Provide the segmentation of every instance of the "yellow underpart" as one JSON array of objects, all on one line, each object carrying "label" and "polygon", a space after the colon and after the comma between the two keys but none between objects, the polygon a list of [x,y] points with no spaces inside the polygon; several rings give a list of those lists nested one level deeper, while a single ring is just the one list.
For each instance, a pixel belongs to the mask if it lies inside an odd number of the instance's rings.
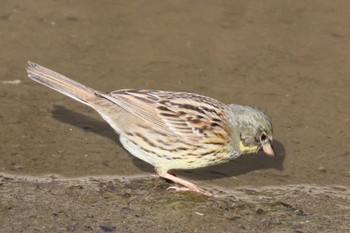
[{"label": "yellow underpart", "polygon": [[239,144],[239,148],[242,154],[243,153],[256,153],[258,149],[258,146],[245,146],[242,142],[241,140]]}]

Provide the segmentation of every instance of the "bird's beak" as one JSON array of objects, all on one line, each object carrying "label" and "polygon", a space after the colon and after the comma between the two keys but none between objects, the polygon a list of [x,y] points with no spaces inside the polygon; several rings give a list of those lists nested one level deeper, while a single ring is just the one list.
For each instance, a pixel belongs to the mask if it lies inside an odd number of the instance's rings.
[{"label": "bird's beak", "polygon": [[274,148],[270,142],[268,143],[266,143],[262,145],[262,148],[265,154],[266,154],[273,157],[275,156],[275,152]]}]

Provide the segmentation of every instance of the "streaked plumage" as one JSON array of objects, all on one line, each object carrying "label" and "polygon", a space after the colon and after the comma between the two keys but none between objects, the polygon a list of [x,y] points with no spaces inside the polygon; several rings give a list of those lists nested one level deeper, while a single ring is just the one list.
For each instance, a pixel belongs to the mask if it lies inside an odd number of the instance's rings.
[{"label": "streaked plumage", "polygon": [[212,98],[191,93],[125,89],[106,93],[99,92],[74,81],[62,75],[29,61],[28,72],[29,78],[66,95],[95,109],[111,126],[120,136],[121,143],[130,153],[155,167],[159,176],[169,179],[186,187],[180,190],[186,189],[210,195],[210,193],[185,180],[179,178],[168,172],[174,169],[191,169],[209,166],[229,161],[245,153],[256,153],[261,147],[268,154],[275,155],[271,146],[272,138],[272,126],[266,114],[253,107],[237,105],[226,105]]}]

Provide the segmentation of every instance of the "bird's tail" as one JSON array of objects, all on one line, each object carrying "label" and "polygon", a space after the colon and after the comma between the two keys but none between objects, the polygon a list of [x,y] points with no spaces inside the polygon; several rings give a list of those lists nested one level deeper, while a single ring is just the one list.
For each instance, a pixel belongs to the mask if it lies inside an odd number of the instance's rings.
[{"label": "bird's tail", "polygon": [[87,105],[90,105],[88,100],[95,97],[99,92],[81,84],[62,75],[58,73],[37,64],[32,62],[28,61],[28,67],[27,69],[28,77],[35,81],[39,83],[55,90],[74,99]]}]

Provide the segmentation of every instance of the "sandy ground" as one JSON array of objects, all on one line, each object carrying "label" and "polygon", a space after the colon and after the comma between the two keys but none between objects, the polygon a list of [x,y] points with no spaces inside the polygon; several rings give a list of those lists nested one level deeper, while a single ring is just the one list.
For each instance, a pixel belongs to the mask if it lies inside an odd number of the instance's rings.
[{"label": "sandy ground", "polygon": [[296,185],[261,187],[257,188],[243,187],[224,192],[215,190],[216,197],[208,197],[193,193],[178,193],[164,190],[168,186],[158,179],[136,178],[115,178],[99,177],[76,180],[54,177],[31,180],[11,177],[0,177],[2,198],[0,223],[4,232],[176,232],[314,232],[348,232],[350,219],[349,213],[350,193],[349,189],[344,187],[328,187],[305,185]]},{"label": "sandy ground", "polygon": [[[1,2],[0,17],[0,204],[0,232],[67,232],[144,232],[146,228],[155,232],[350,232],[350,116],[350,18],[348,1],[263,1],[19,1]],[[92,110],[28,79],[25,70],[27,60],[33,61],[64,74],[98,90],[107,91],[125,88],[152,89],[193,92],[213,97],[224,102],[253,105],[264,109],[273,120],[278,158],[269,158],[261,154],[243,156],[226,164],[190,171],[178,171],[179,175],[217,193],[214,199],[195,194],[166,191],[169,184],[154,177],[153,168],[128,154],[121,146],[112,129]]]}]

